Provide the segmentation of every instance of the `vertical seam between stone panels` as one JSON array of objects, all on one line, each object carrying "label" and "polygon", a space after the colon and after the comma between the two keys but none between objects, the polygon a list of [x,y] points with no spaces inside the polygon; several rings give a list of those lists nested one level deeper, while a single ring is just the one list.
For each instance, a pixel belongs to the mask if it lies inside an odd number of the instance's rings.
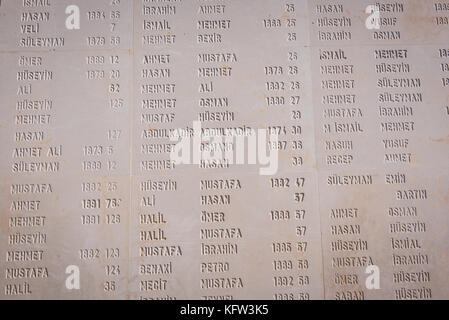
[{"label": "vertical seam between stone panels", "polygon": [[324,253],[323,240],[322,225],[323,227],[320,204],[321,202],[321,197],[319,181],[318,154],[317,140],[317,136],[316,115],[315,108],[313,91],[314,87],[313,76],[313,64],[312,60],[313,56],[312,33],[311,22],[312,18],[311,17],[312,13],[310,3],[311,0],[307,0],[306,9],[308,16],[307,22],[309,38],[309,44],[308,48],[310,56],[309,67],[308,65],[309,70],[310,90],[311,109],[313,121],[313,135],[314,155],[315,168],[314,173],[316,185],[317,199],[316,207],[318,216],[318,227],[320,236],[320,240],[322,275],[322,292],[323,296],[322,299],[325,300],[326,298],[326,287],[325,274]]},{"label": "vertical seam between stone panels", "polygon": [[127,226],[128,231],[127,254],[127,281],[126,294],[127,300],[130,300],[131,294],[130,289],[131,273],[132,261],[130,251],[131,253],[131,234],[133,199],[133,148],[134,126],[133,127],[134,119],[134,92],[135,68],[134,63],[135,47],[134,40],[135,16],[135,12],[136,0],[132,0],[132,8],[131,13],[132,17],[131,21],[132,25],[131,42],[130,66],[131,70],[131,76],[128,81],[129,85],[129,112],[128,110],[130,127],[129,130],[129,154],[130,152],[129,161],[129,198]]}]

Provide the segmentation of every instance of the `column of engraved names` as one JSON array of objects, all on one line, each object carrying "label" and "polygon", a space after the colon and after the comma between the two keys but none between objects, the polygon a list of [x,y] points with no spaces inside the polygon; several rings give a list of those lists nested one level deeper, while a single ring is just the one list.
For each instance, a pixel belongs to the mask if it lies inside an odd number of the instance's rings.
[{"label": "column of engraved names", "polygon": [[[320,273],[321,259],[319,240],[319,217],[315,213],[316,193],[315,177],[312,171],[314,161],[313,128],[309,86],[306,79],[309,55],[306,46],[308,37],[303,16],[307,10],[305,4],[297,6],[291,3],[248,3],[236,6],[223,1],[199,6],[198,15],[205,18],[198,20],[198,41],[203,49],[198,53],[199,101],[202,131],[207,139],[201,146],[202,153],[230,154],[230,157],[209,161],[203,159],[199,165],[204,179],[200,179],[201,199],[201,255],[201,288],[211,293],[201,296],[206,299],[257,298],[272,299],[307,299],[321,296],[322,292]],[[259,156],[264,153],[268,155],[278,154],[277,162],[270,173],[272,177],[260,175],[260,169],[275,163]],[[254,150],[250,140],[254,138],[261,139],[260,133],[269,140],[259,142],[259,150]],[[244,164],[237,161],[242,140],[245,145]],[[252,156],[258,157],[257,167],[249,160]],[[278,137],[278,141],[269,141],[270,134]],[[257,201],[259,194],[271,195]],[[308,247],[313,242],[319,246]],[[251,272],[256,267],[259,273]]]},{"label": "column of engraved names", "polygon": [[194,9],[196,14],[195,55],[197,98],[197,104],[191,107],[197,111],[197,121],[201,124],[202,138],[199,147],[201,158],[195,170],[201,175],[195,184],[199,186],[199,207],[198,214],[200,225],[200,257],[197,265],[200,272],[199,286],[201,300],[229,300],[241,297],[248,285],[247,279],[238,268],[242,253],[242,243],[248,237],[238,218],[238,214],[245,214],[245,208],[236,208],[239,199],[248,187],[245,179],[234,172],[233,159],[223,157],[205,158],[206,155],[224,155],[234,150],[234,136],[245,136],[247,122],[243,126],[237,111],[241,102],[232,91],[237,80],[235,74],[241,63],[240,55],[237,44],[233,41],[239,14],[229,1],[198,1]]},{"label": "column of engraved names", "polygon": [[[428,226],[423,215],[429,197],[427,187],[421,182],[417,185],[411,182],[418,173],[417,168],[415,174],[409,174],[407,169],[421,157],[416,148],[417,142],[416,136],[425,132],[424,124],[419,125],[420,111],[426,106],[424,98],[423,85],[423,78],[415,71],[417,66],[413,62],[413,48],[402,47],[391,49],[377,49],[374,53],[376,59],[377,87],[381,90],[377,98],[379,113],[381,120],[379,128],[382,133],[382,144],[384,148],[383,161],[387,170],[385,176],[385,184],[394,186],[395,201],[388,209],[389,223],[390,245],[392,256],[394,290],[396,299],[407,299],[416,294],[415,298],[424,299],[432,298],[430,285],[431,275],[427,268],[430,256],[426,251],[424,235],[428,232]],[[409,287],[420,282],[420,293]],[[415,59],[419,56],[415,54]]]},{"label": "column of engraved names", "polygon": [[177,167],[169,156],[175,144],[170,138],[177,132],[177,128],[185,127],[183,115],[187,110],[186,99],[179,95],[186,75],[183,69],[185,48],[181,32],[189,18],[184,16],[184,4],[180,1],[159,1],[137,0],[134,5],[134,79],[133,141],[132,145],[133,163],[132,174],[133,178],[130,232],[130,298],[135,299],[183,299],[195,297],[189,274],[190,265],[185,265],[184,256],[190,256],[188,240],[192,236],[188,227],[188,215],[193,198],[183,179],[183,174],[175,171]]},{"label": "column of engraved names", "polygon": [[317,112],[315,118],[316,127],[317,165],[319,172],[320,211],[322,224],[325,298],[334,299],[364,299],[366,294],[363,275],[366,267],[376,263],[372,250],[367,219],[371,214],[369,204],[361,200],[373,191],[373,180],[376,172],[364,163],[369,160],[370,144],[369,111],[363,100],[364,93],[362,71],[364,59],[358,59],[360,55],[359,48],[353,50],[348,45],[353,41],[355,29],[359,27],[349,13],[351,7],[348,2],[340,1],[331,4],[320,1],[311,1],[311,41],[313,48],[312,66],[313,76],[314,104]]},{"label": "column of engraved names", "polygon": [[[31,35],[40,35],[39,26],[50,21],[49,7],[45,6],[17,3],[16,11],[19,23],[14,27],[20,29],[22,53],[9,55],[3,54],[2,58],[12,67],[9,72],[5,72],[3,81],[10,81],[14,86],[3,85],[2,95],[12,99],[5,99],[5,112],[4,119],[9,122],[2,125],[11,129],[3,135],[7,139],[4,145],[7,152],[2,159],[10,159],[1,174],[5,180],[11,182],[2,190],[10,196],[8,206],[2,213],[2,224],[8,227],[8,231],[4,236],[1,245],[5,253],[2,257],[2,288],[1,295],[6,298],[16,298],[39,297],[42,293],[36,288],[47,283],[55,270],[45,261],[49,254],[48,241],[49,231],[47,227],[51,218],[48,212],[52,195],[58,189],[49,181],[60,172],[61,144],[42,145],[42,141],[51,134],[51,128],[57,124],[53,112],[54,100],[51,96],[39,94],[40,89],[53,83],[56,79],[53,65],[48,57],[41,54],[26,53],[27,49],[34,46],[24,40]],[[60,46],[65,40],[61,37],[56,41]],[[41,176],[46,176],[46,182],[42,181]],[[7,113],[6,110],[15,110]],[[8,8],[2,8],[3,12]]]},{"label": "column of engraved names", "polygon": [[[396,46],[385,50],[376,50],[374,55],[376,60],[382,62],[376,64],[377,86],[381,90],[377,98],[379,104],[380,128],[383,134],[382,144],[385,150],[384,161],[386,167],[391,168],[385,176],[385,183],[391,185],[394,201],[388,208],[390,243],[392,255],[392,291],[394,299],[404,300],[429,299],[446,295],[447,291],[442,284],[447,274],[437,266],[445,263],[430,236],[432,234],[439,234],[439,242],[444,242],[448,233],[440,230],[447,224],[444,206],[440,201],[440,188],[447,190],[448,182],[443,177],[447,176],[448,165],[445,161],[449,151],[438,141],[449,133],[441,114],[445,112],[441,105],[448,97],[444,77],[437,77],[446,70],[441,62],[443,50],[436,44],[446,42],[440,38],[441,33],[449,31],[442,15],[448,4],[439,2],[422,4],[424,10],[433,11],[434,19],[428,21],[426,27],[431,35],[424,38],[431,44],[417,46],[407,40],[407,45]],[[403,13],[407,15],[411,8],[404,5]],[[403,31],[404,38],[409,35]]]},{"label": "column of engraved names", "polygon": [[[442,216],[444,209],[435,209],[439,202],[437,194],[442,186],[438,183],[440,173],[434,173],[435,168],[448,170],[442,156],[445,152],[440,144],[426,141],[426,136],[435,137],[448,134],[440,122],[440,109],[437,82],[430,78],[426,65],[428,60],[437,49],[432,45],[415,46],[424,39],[410,36],[412,31],[405,27],[413,11],[418,9],[411,3],[394,2],[382,4],[379,8],[381,19],[380,31],[372,33],[372,43],[382,43],[369,51],[374,58],[373,69],[376,96],[372,97],[377,104],[373,107],[377,110],[379,139],[383,150],[378,154],[384,168],[383,179],[388,192],[385,197],[388,204],[382,211],[387,213],[387,246],[391,253],[391,275],[384,269],[390,267],[389,263],[383,266],[385,282],[384,290],[391,293],[393,299],[430,299],[442,293],[433,283],[442,276],[435,270],[435,266],[441,263],[431,245],[430,232],[438,230],[443,221],[437,222]],[[430,35],[425,38],[433,44],[441,42],[437,36]],[[435,34],[435,25],[427,22],[425,27],[431,29],[430,34]],[[431,7],[431,3],[422,3],[422,12]],[[442,237],[439,241],[444,240],[444,233],[439,233]]]},{"label": "column of engraved names", "polygon": [[[50,250],[36,257],[37,249],[22,250],[24,262],[17,270],[16,279],[47,278],[46,283],[37,283],[32,298],[73,297],[107,297],[108,290],[102,288],[110,278],[117,279],[122,269],[118,258],[124,259],[119,252],[126,255],[126,242],[111,239],[111,232],[126,233],[126,223],[111,222],[110,215],[116,213],[121,201],[115,198],[117,193],[127,194],[126,189],[129,163],[128,159],[117,159],[117,150],[124,146],[108,141],[108,127],[120,127],[125,132],[128,124],[120,123],[118,114],[112,112],[119,109],[117,105],[113,105],[113,96],[105,82],[119,83],[120,73],[127,73],[117,62],[114,69],[108,66],[109,56],[103,48],[111,49],[120,46],[120,37],[110,36],[110,22],[117,22],[120,12],[119,2],[110,5],[108,1],[96,4],[75,3],[78,9],[81,29],[71,32],[66,26],[66,8],[74,3],[42,1],[26,1],[10,3],[5,7],[13,14],[8,15],[7,26],[12,27],[11,18],[20,17],[20,32],[11,31],[14,37],[9,38],[17,41],[20,50],[17,56],[20,70],[17,74],[20,100],[16,108],[22,129],[15,131],[15,149],[20,151],[20,163],[16,168],[17,176],[13,177],[15,194],[28,198],[42,198],[33,200],[39,206],[40,216],[30,214],[11,221],[11,228],[22,228],[25,233],[19,238],[39,240],[37,227],[45,231],[41,237]],[[66,282],[66,269],[75,273],[79,281]],[[122,96],[116,98],[126,105],[126,85],[122,84]],[[28,267],[29,261],[39,261],[39,268]],[[117,289],[109,292],[116,293],[127,288],[117,284]],[[90,34],[88,26],[96,26],[95,34]],[[6,43],[7,49],[14,48],[13,44]],[[121,108],[121,113],[126,115],[125,108]],[[81,54],[73,55],[73,49]]]},{"label": "column of engraved names", "polygon": [[[329,268],[336,269],[331,283],[326,284],[329,297],[340,299],[362,299],[378,297],[382,294],[388,294],[397,299],[428,299],[432,297],[432,278],[444,276],[438,273],[432,276],[432,265],[442,263],[436,259],[432,260],[433,252],[428,232],[432,228],[440,229],[437,220],[442,218],[443,205],[438,209],[434,208],[440,203],[437,195],[444,186],[428,168],[441,168],[443,174],[447,171],[442,155],[446,153],[439,143],[428,143],[425,137],[440,137],[447,133],[436,113],[439,96],[435,95],[437,84],[429,76],[426,65],[436,48],[423,42],[438,43],[440,35],[427,20],[419,20],[432,36],[416,34],[410,24],[416,13],[426,12],[428,3],[381,2],[376,5],[381,16],[375,21],[379,28],[368,28],[356,21],[350,11],[345,11],[348,3],[343,2],[334,6],[326,6],[318,10],[336,16],[346,13],[348,17],[346,22],[340,17],[322,24],[323,28],[331,23],[345,26],[350,31],[339,47],[332,46],[332,52],[322,50],[319,55],[320,60],[338,61],[342,66],[321,67],[322,73],[338,75],[333,81],[321,80],[321,87],[328,91],[335,90],[338,94],[331,99],[327,98],[321,102],[328,105],[322,116],[334,120],[322,128],[327,136],[343,135],[346,139],[329,142],[326,137],[319,161],[324,168],[340,168],[336,173],[322,175],[323,182],[329,190],[343,190],[329,204],[323,206],[323,227],[329,223],[331,242]],[[364,269],[371,265],[379,267],[382,284],[380,288],[365,283]],[[335,206],[343,203],[350,198],[355,207],[336,210]],[[361,11],[371,3],[364,2],[359,4]],[[355,67],[342,67],[353,60]],[[426,217],[432,211],[434,218]],[[330,217],[326,212],[330,205]],[[347,80],[345,74],[353,76]],[[364,91],[356,90],[363,86]]]}]

